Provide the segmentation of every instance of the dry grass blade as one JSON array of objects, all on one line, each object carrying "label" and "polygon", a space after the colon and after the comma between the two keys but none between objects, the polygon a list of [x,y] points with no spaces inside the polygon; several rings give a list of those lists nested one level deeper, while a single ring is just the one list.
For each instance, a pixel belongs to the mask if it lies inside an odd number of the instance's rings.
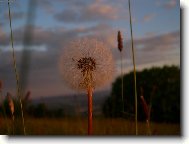
[{"label": "dry grass blade", "polygon": [[146,122],[147,126],[148,134],[151,135],[150,120],[150,116],[151,108],[147,103],[143,96],[143,90],[141,87],[141,92],[142,94],[140,98],[141,98],[141,101],[142,105],[146,118]]},{"label": "dry grass blade", "polygon": [[30,100],[31,92],[32,91],[27,91],[27,92],[23,100],[25,102],[29,101]]},{"label": "dry grass blade", "polygon": [[149,109],[147,104],[143,96],[139,97],[141,98],[141,101],[143,109],[145,113],[147,121],[149,118]]}]

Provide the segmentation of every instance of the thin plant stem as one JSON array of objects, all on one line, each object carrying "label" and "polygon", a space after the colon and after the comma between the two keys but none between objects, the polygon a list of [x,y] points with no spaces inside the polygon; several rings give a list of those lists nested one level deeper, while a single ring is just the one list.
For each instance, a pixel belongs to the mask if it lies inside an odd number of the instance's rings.
[{"label": "thin plant stem", "polygon": [[121,56],[121,88],[122,102],[122,113],[124,113],[124,103],[123,90],[123,69],[122,56],[122,51],[120,52]]},{"label": "thin plant stem", "polygon": [[23,110],[22,102],[20,94],[19,80],[18,71],[17,73],[16,59],[14,49],[13,37],[12,26],[11,18],[10,5],[9,0],[8,0],[8,4],[9,16],[10,32],[11,32],[11,40],[12,52],[13,62],[16,79],[17,89],[17,96],[19,99],[21,110],[22,119],[23,127],[24,135],[26,134],[25,129],[25,124]]},{"label": "thin plant stem", "polygon": [[148,111],[148,117],[147,122],[148,134],[151,135],[150,121],[151,109],[151,101],[150,104],[148,107],[149,108]]},{"label": "thin plant stem", "polygon": [[151,135],[150,120],[151,112],[151,103],[150,101],[149,109],[148,113],[149,111],[149,116],[147,122],[148,130],[148,134]]},{"label": "thin plant stem", "polygon": [[138,131],[137,116],[137,95],[136,80],[136,74],[135,61],[134,46],[133,38],[132,25],[132,20],[131,11],[130,4],[130,0],[128,0],[129,5],[129,9],[130,23],[131,38],[132,50],[132,56],[133,60],[134,72],[134,80],[135,94],[135,131],[136,135],[138,135]]},{"label": "thin plant stem", "polygon": [[88,99],[88,135],[92,135],[92,87],[89,87],[87,91]]}]

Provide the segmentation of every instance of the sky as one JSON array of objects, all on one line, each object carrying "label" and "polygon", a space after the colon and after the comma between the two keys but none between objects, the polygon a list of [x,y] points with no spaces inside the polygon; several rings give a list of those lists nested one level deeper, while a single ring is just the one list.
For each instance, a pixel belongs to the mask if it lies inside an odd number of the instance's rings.
[{"label": "sky", "polygon": [[[49,96],[64,95],[77,92],[68,87],[64,82],[59,68],[60,58],[67,43],[75,39],[86,37],[92,37],[104,42],[112,52],[116,66],[116,70],[115,79],[120,73],[120,53],[117,48],[117,33],[119,29],[122,34],[124,44],[123,53],[123,64],[124,74],[133,70],[132,62],[131,43],[129,21],[129,9],[127,0],[41,0],[13,0],[10,2],[12,26],[14,41],[14,47],[16,55],[17,67],[20,75],[19,79],[24,81],[25,91],[30,90],[33,98]],[[141,70],[145,68],[149,68],[154,66],[175,65],[180,66],[180,0],[131,0],[131,9],[133,28],[134,45],[136,57],[136,66],[137,70]],[[4,88],[4,94],[8,91],[15,95],[16,91],[16,82],[12,57],[12,50],[10,40],[10,32],[8,10],[8,6],[6,0],[0,0],[0,78],[3,82]],[[111,83],[105,89],[110,91]],[[23,54],[24,49],[30,50]]]}]

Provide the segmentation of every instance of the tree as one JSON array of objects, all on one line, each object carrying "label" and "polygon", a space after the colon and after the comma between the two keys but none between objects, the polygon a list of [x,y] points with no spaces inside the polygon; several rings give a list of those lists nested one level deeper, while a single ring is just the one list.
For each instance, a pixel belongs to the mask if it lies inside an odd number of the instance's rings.
[{"label": "tree", "polygon": [[[137,77],[137,81],[138,103],[138,120],[145,120],[145,116],[140,101],[141,92],[140,91],[141,87],[143,90],[143,95],[148,104],[151,104],[151,119],[154,121],[178,122],[180,122],[180,69],[175,66],[165,66],[161,68],[155,67],[150,69],[146,69],[140,72],[136,73]],[[130,115],[134,114],[134,95],[133,72],[124,75],[124,113],[122,113],[121,92],[121,79],[119,76],[115,81],[112,86],[111,96],[107,98],[103,106],[103,111],[105,116],[110,117],[130,117]]]}]

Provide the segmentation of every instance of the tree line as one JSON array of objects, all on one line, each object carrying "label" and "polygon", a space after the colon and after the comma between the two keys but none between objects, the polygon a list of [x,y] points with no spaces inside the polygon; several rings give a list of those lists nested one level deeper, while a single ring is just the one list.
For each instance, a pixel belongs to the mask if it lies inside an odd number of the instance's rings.
[{"label": "tree line", "polygon": [[[61,118],[65,117],[65,113],[63,108],[56,108],[52,109],[48,108],[48,106],[44,103],[33,104],[29,99],[24,97],[22,100],[22,107],[24,112],[24,116],[26,116],[38,118],[46,117],[51,118]],[[10,94],[8,92],[7,95],[3,102],[0,106],[0,115],[2,116],[11,117],[11,111],[9,101]],[[21,117],[21,108],[18,99],[14,98],[12,98],[12,99],[14,106],[14,112],[13,112],[15,117]]]},{"label": "tree line", "polygon": [[[173,122],[180,123],[180,103],[181,99],[180,94],[180,68],[176,66],[165,66],[161,68],[159,67],[154,67],[149,69],[145,69],[139,72],[136,72],[137,82],[137,86],[138,108],[138,120],[142,121],[145,120],[145,113],[142,107],[142,103],[140,97],[143,96],[147,103],[151,108],[151,113],[150,118],[152,121],[163,122]],[[124,83],[124,91],[123,89],[124,96],[122,102],[121,91],[121,77],[118,77],[112,85],[112,89],[111,94],[106,100],[103,106],[103,112],[106,117],[116,117],[133,118],[135,113],[134,100],[135,102],[134,95],[134,89],[133,72],[124,75],[123,79]]]}]

